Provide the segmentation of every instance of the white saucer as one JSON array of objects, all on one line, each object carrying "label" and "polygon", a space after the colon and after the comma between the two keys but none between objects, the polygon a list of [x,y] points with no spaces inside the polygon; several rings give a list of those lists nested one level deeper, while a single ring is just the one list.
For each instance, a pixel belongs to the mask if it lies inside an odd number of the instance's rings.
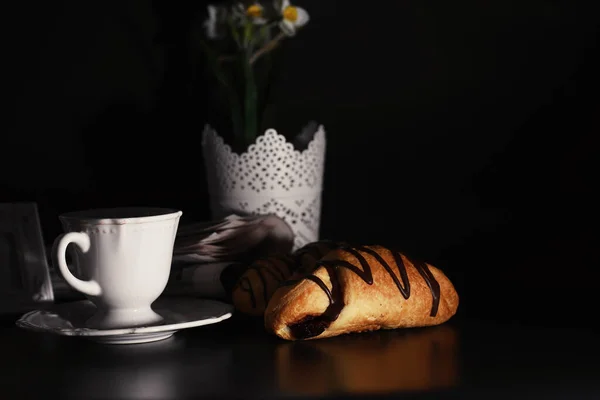
[{"label": "white saucer", "polygon": [[93,315],[96,309],[94,305],[88,300],[59,304],[47,310],[39,310],[30,312],[22,316],[16,323],[19,327],[31,330],[51,333],[66,336],[77,336],[108,344],[132,344],[152,342],[169,338],[178,330],[217,323],[232,317],[233,306],[219,301],[186,297],[165,297],[157,300],[151,307],[165,319],[159,324],[141,327],[104,330],[85,328],[85,321]]}]

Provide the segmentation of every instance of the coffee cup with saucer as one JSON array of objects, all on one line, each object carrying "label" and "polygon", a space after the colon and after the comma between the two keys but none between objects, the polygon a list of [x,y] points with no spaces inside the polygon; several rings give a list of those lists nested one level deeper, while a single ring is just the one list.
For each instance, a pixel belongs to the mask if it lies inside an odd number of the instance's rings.
[{"label": "coffee cup with saucer", "polygon": [[[59,217],[65,232],[56,239],[53,249],[55,263],[66,282],[74,289],[84,294],[96,307],[96,312],[84,323],[87,328],[106,330],[138,327],[160,324],[163,318],[152,309],[152,304],[164,291],[169,277],[176,233],[182,212],[174,209],[142,207],[127,207],[89,210],[66,213]],[[67,246],[71,251],[75,270],[80,276],[76,277],[68,267],[66,259]]]}]

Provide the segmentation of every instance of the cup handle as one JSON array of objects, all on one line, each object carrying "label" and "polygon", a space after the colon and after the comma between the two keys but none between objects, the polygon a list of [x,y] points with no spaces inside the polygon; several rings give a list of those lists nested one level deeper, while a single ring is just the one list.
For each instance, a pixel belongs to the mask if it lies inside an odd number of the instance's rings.
[{"label": "cup handle", "polygon": [[57,244],[55,253],[55,257],[61,274],[68,284],[76,290],[84,294],[91,296],[99,296],[102,291],[100,286],[96,281],[92,280],[84,281],[74,276],[70,271],[67,265],[66,258],[66,252],[68,245],[72,243],[76,245],[85,253],[90,250],[90,239],[87,233],[81,232],[70,232],[63,235],[57,239]]}]

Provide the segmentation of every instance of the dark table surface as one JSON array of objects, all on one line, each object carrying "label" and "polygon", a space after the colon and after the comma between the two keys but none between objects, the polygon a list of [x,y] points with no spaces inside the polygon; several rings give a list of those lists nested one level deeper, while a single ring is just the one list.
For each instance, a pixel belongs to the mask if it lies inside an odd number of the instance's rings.
[{"label": "dark table surface", "polygon": [[0,330],[1,382],[1,399],[39,398],[132,399],[236,398],[430,398],[434,399],[453,398],[600,398],[600,346],[597,333],[590,329],[561,328],[472,320],[458,316],[446,324],[436,327],[346,335],[328,339],[299,342],[287,342],[266,334],[260,322],[236,316],[223,323],[180,331],[171,338],[160,342],[135,345],[102,345],[80,338],[63,337],[23,330],[14,326],[14,316],[4,316]]}]

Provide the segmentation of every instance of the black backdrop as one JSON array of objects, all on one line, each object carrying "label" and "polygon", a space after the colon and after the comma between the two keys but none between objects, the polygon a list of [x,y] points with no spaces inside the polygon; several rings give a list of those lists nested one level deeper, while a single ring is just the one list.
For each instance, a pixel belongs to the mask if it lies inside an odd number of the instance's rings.
[{"label": "black backdrop", "polygon": [[[560,316],[574,322],[594,306],[598,261],[594,187],[598,181],[591,171],[598,158],[598,6],[579,2],[500,0],[482,1],[374,1],[354,4],[346,1],[297,0],[313,17],[306,29],[283,47],[268,113],[268,124],[284,133],[294,132],[311,118],[324,124],[329,135],[322,217],[322,236],[371,243],[392,243],[433,262],[449,272],[462,293],[462,312],[475,317],[494,317],[497,313],[522,319],[555,317],[557,304],[571,312]],[[126,0],[95,2],[18,2],[2,5],[5,116],[2,122],[0,201],[38,201],[46,241],[50,243],[60,231],[57,214],[69,210],[93,207],[142,204],[178,207],[184,211],[184,221],[206,220],[209,216],[200,140],[201,130],[214,113],[206,99],[207,87],[196,76],[185,35],[197,12],[204,10],[206,2],[143,1]],[[488,311],[486,301],[496,306]]]}]

